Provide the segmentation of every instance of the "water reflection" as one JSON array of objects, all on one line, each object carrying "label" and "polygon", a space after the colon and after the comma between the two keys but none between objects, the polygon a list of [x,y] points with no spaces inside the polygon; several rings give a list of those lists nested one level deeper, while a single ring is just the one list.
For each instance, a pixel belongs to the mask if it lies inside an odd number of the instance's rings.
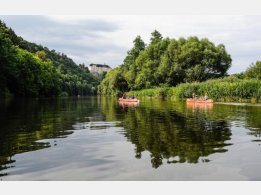
[{"label": "water reflection", "polygon": [[[230,127],[228,122],[222,119],[216,120],[209,119],[204,112],[195,113],[192,109],[187,109],[185,104],[179,104],[174,105],[170,102],[156,101],[151,101],[147,102],[143,102],[140,106],[135,109],[129,109],[124,113],[125,115],[123,121],[125,130],[124,134],[128,140],[135,144],[135,158],[142,158],[142,152],[149,151],[151,156],[151,161],[152,167],[157,168],[163,164],[164,158],[169,163],[198,163],[200,158],[209,156],[209,154],[226,152],[228,150],[225,147],[231,144],[227,142],[230,140],[231,132]],[[114,110],[109,111],[104,108],[104,114],[114,120],[118,120],[118,115],[112,111]],[[209,162],[209,159],[204,159],[203,162]]]},{"label": "water reflection", "polygon": [[78,130],[101,130],[108,129],[112,127],[116,127],[121,126],[121,122],[113,122],[97,121],[92,121],[94,122],[77,123],[73,125],[72,124],[73,129]]},{"label": "water reflection", "polygon": [[253,106],[249,108],[251,114],[247,114],[246,112],[245,117],[246,123],[245,128],[249,129],[249,130],[248,134],[255,137],[251,140],[254,142],[261,142],[261,107],[255,106]]},{"label": "water reflection", "polygon": [[[253,145],[242,148],[253,153],[257,151],[252,147],[261,143],[261,107],[257,106],[224,105],[220,104],[204,105],[190,105],[183,102],[176,102],[157,100],[142,100],[136,105],[122,105],[118,103],[116,98],[92,98],[68,99],[28,100],[19,100],[1,103],[0,104],[0,177],[8,175],[8,170],[15,166],[19,169],[20,164],[16,160],[16,154],[42,149],[49,148],[45,154],[47,159],[51,149],[59,149],[59,158],[52,162],[57,166],[67,163],[68,167],[72,163],[78,163],[82,161],[81,168],[88,168],[88,173],[93,171],[95,176],[97,171],[101,173],[105,169],[92,169],[91,166],[111,162],[105,170],[110,170],[112,175],[119,166],[124,170],[128,170],[129,162],[125,162],[126,157],[131,157],[133,163],[155,169],[167,165],[172,168],[178,168],[177,164],[190,164],[190,168],[197,163],[205,163],[216,166],[216,159],[212,156],[223,156],[229,151],[229,156],[237,155],[230,148],[238,148],[240,152],[240,146],[232,147],[238,144],[236,130],[240,130],[242,142]],[[68,138],[63,140],[68,143],[65,148],[61,147],[61,142],[56,142],[56,138]],[[71,154],[76,154],[74,159],[70,159],[64,154],[71,150]],[[36,169],[46,170],[45,163],[41,163]],[[222,166],[229,163],[229,159],[224,159]],[[57,154],[52,150],[53,157]],[[52,147],[58,144],[56,148]],[[109,146],[111,150],[107,150]]]},{"label": "water reflection", "polygon": [[139,102],[118,102],[119,105],[123,108],[131,107],[134,108],[138,106],[139,104]]},{"label": "water reflection", "polygon": [[[11,167],[15,160],[11,160],[14,155],[17,154],[51,147],[49,142],[35,142],[38,140],[54,138],[64,138],[73,133],[70,129],[72,129],[72,124],[76,121],[87,121],[85,117],[94,113],[97,112],[97,103],[96,99],[88,99],[87,102],[83,99],[30,99],[22,99],[18,100],[13,100],[0,102],[0,164],[0,171]],[[6,175],[8,173],[1,173],[2,175]]]}]

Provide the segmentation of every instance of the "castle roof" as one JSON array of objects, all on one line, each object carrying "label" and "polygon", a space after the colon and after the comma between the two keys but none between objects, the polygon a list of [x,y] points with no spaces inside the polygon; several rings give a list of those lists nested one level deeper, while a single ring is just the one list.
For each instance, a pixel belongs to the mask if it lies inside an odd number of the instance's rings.
[{"label": "castle roof", "polygon": [[90,64],[90,66],[102,67],[111,68],[110,66],[103,64],[105,65],[101,64]]}]

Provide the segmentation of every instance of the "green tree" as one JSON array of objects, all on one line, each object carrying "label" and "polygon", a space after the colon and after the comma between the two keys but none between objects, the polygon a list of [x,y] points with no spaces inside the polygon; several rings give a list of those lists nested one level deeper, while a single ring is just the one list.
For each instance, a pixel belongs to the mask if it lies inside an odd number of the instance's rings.
[{"label": "green tree", "polygon": [[35,53],[37,57],[41,59],[41,60],[45,62],[46,61],[48,60],[46,53],[43,51],[38,51]]},{"label": "green tree", "polygon": [[0,22],[0,97],[3,96],[5,96],[5,92],[9,90],[8,88],[8,84],[7,83],[10,78],[15,67],[13,62],[15,53],[14,48],[11,41],[10,40],[3,32],[5,30],[1,25],[1,20]]},{"label": "green tree", "polygon": [[121,67],[124,73],[124,76],[130,88],[132,88],[134,85],[135,79],[137,75],[137,71],[136,60],[140,54],[145,48],[145,44],[143,40],[142,40],[140,36],[138,36],[134,39],[133,43],[134,45],[132,49],[127,52],[127,55],[125,59],[124,58],[124,62]]},{"label": "green tree", "polygon": [[129,90],[128,85],[128,84],[122,73],[120,68],[115,68],[107,73],[105,79],[102,80],[101,85],[101,93],[103,94],[118,95],[122,94],[127,91]]},{"label": "green tree", "polygon": [[[161,34],[156,30],[151,33],[151,42],[147,46],[137,37],[134,42],[134,48],[129,51],[127,56],[122,64],[117,71],[121,78],[122,81],[127,81],[128,87],[125,86],[124,89],[138,90],[140,89],[151,88],[159,86],[175,86],[181,83],[188,82],[201,82],[209,79],[222,77],[227,75],[227,71],[231,65],[232,60],[230,55],[226,51],[225,46],[222,44],[216,45],[205,38],[201,39],[194,37],[175,39],[163,38]],[[117,91],[117,85],[103,85],[105,82],[100,86],[104,89],[109,88],[108,91]],[[108,79],[106,75],[105,80],[109,81]]]},{"label": "green tree", "polygon": [[63,53],[58,53],[54,50],[50,50],[46,47],[28,42],[21,37],[18,37],[12,29],[7,27],[0,19],[0,97],[5,96],[5,94],[9,92],[17,96],[56,96],[63,92],[64,94],[75,95],[83,95],[94,94],[92,89],[96,89],[96,87],[100,81],[93,76],[85,67],[84,64],[77,65]]},{"label": "green tree", "polygon": [[248,78],[252,78],[261,79],[261,61],[257,61],[254,65],[253,62],[247,69],[245,72],[245,77]]},{"label": "green tree", "polygon": [[134,65],[135,63],[135,61],[139,55],[141,51],[145,49],[145,44],[141,38],[142,37],[138,36],[134,39],[133,43],[134,45],[132,49],[127,52],[127,55],[125,59],[124,58],[124,63],[122,64],[122,68],[127,71],[131,68],[130,67]]},{"label": "green tree", "polygon": [[151,39],[151,44],[157,43],[161,41],[163,37],[162,36],[159,31],[156,30],[152,32],[151,34],[151,38],[150,41]]}]

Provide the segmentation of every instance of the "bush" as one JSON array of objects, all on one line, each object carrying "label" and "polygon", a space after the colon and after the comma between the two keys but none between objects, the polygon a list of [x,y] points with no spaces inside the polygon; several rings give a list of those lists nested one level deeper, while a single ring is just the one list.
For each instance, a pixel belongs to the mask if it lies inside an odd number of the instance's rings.
[{"label": "bush", "polygon": [[257,79],[239,79],[235,77],[227,77],[227,78],[212,80],[200,83],[196,82],[192,83],[187,83],[181,84],[175,87],[166,87],[150,89],[146,89],[138,91],[131,91],[127,94],[133,94],[139,97],[146,97],[165,98],[165,97],[173,99],[183,99],[190,98],[194,92],[197,96],[203,96],[206,92],[209,98],[213,99],[216,101],[242,101],[246,100],[253,101],[254,98],[258,102],[261,97],[261,80]]}]

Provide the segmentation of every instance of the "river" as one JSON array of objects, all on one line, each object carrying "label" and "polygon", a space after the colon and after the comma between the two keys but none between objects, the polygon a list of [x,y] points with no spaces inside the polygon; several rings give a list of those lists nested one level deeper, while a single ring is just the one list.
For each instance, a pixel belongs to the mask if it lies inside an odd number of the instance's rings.
[{"label": "river", "polygon": [[198,181],[261,180],[261,106],[257,104],[229,104],[215,103],[211,105],[201,104],[197,105],[174,101],[142,99],[138,105],[120,105],[115,98],[85,97],[81,98],[47,99],[21,99],[0,101],[0,180],[30,181],[37,180],[69,181],[130,180],[141,180]]}]

